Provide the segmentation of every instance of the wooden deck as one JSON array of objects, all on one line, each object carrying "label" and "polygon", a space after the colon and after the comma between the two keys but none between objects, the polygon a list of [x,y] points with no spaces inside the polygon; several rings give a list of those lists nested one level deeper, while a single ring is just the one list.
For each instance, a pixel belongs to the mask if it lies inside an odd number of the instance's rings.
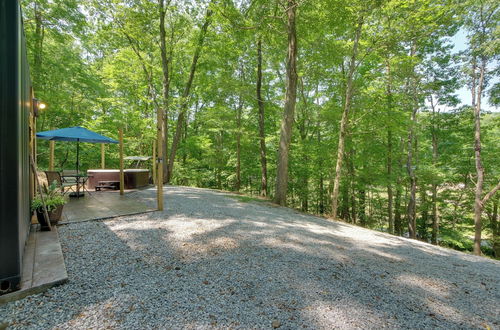
[{"label": "wooden deck", "polygon": [[86,192],[84,197],[76,198],[70,198],[68,202],[64,207],[61,224],[110,218],[119,216],[135,214],[154,211],[155,209],[137,199],[137,195],[132,193],[133,191],[127,191],[124,195],[120,195],[118,191],[100,191],[91,193],[90,195]]}]

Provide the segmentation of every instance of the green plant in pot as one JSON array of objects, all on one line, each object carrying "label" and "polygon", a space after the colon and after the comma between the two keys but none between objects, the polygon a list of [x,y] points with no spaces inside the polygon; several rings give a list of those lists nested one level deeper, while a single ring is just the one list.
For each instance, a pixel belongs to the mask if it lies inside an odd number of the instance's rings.
[{"label": "green plant in pot", "polygon": [[42,187],[43,201],[40,195],[35,196],[31,204],[31,210],[36,211],[38,220],[42,227],[46,226],[45,223],[45,219],[43,215],[43,204],[45,203],[46,208],[48,213],[51,225],[56,225],[61,218],[63,207],[66,201],[58,186],[55,180],[51,185],[47,186],[45,185]]}]

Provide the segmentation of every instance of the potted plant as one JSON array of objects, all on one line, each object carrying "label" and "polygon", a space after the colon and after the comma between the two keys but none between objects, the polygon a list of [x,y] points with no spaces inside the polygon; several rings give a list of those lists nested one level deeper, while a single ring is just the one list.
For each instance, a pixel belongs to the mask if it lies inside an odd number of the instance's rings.
[{"label": "potted plant", "polygon": [[38,195],[33,198],[31,205],[31,210],[36,211],[38,221],[44,228],[45,224],[45,219],[43,213],[43,202],[44,202],[48,213],[51,225],[56,225],[61,218],[62,214],[63,207],[66,201],[61,192],[58,186],[55,180],[48,188],[45,184],[43,187],[43,201],[42,203],[42,198]]}]

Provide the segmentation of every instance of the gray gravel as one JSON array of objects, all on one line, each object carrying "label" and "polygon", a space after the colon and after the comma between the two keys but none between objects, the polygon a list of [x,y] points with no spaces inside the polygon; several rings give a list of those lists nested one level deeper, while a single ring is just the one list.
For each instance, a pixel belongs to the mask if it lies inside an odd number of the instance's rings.
[{"label": "gray gravel", "polygon": [[[0,319],[16,328],[64,328],[68,329],[113,328],[145,329],[152,328],[315,328],[320,329],[343,328],[500,328],[500,266],[499,262],[380,233],[260,203],[242,203],[224,193],[209,190],[181,187],[166,187],[166,211],[109,220],[72,224],[59,227],[70,282],[41,294],[0,306]],[[154,203],[155,190],[144,190],[135,194]]]}]

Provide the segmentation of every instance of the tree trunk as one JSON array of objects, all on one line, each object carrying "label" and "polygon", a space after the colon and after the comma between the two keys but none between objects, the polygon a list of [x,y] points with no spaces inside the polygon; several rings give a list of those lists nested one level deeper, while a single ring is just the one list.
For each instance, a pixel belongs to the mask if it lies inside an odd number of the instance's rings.
[{"label": "tree trunk", "polygon": [[[169,60],[167,57],[166,42],[165,19],[166,12],[164,0],[159,0],[160,32],[160,46],[162,66],[163,80],[163,106],[164,110],[163,119],[163,155],[166,157],[168,154],[168,117],[169,113],[168,106],[170,76],[169,69]],[[163,167],[163,175],[165,183],[169,182],[169,163]],[[167,5],[171,2],[168,0]]]},{"label": "tree trunk", "polygon": [[387,184],[388,206],[387,212],[388,214],[388,232],[394,235],[393,203],[392,178],[392,130],[391,126],[392,112],[393,99],[392,92],[392,88],[391,71],[389,59],[387,61],[387,114],[388,118],[387,129]]},{"label": "tree trunk", "polygon": [[[439,229],[439,222],[437,202],[437,191],[438,185],[435,178],[433,178],[432,187],[432,228],[431,243],[437,245],[438,241]],[[437,168],[438,154],[438,150],[437,129],[439,129],[438,121],[440,117],[436,117],[436,111],[432,96],[431,95],[432,117],[432,128],[431,126],[432,134],[432,151],[433,155],[432,160],[434,168]]]},{"label": "tree trunk", "polygon": [[300,79],[300,89],[302,102],[303,106],[298,122],[299,130],[302,146],[302,166],[305,171],[301,171],[300,179],[301,199],[301,209],[304,213],[308,211],[309,199],[309,156],[307,146],[309,135],[309,118],[307,98],[304,88],[304,84],[303,79]]},{"label": "tree trunk", "polygon": [[486,67],[486,62],[485,58],[482,58],[477,94],[476,95],[477,101],[474,108],[474,142],[475,160],[477,179],[475,192],[474,213],[475,234],[474,239],[474,254],[481,255],[481,239],[482,223],[481,219],[483,210],[482,196],[483,192],[484,176],[484,170],[481,159],[481,139],[480,135],[481,131],[480,124],[481,99],[482,95],[484,80],[484,75]]},{"label": "tree trunk", "polygon": [[[416,237],[416,177],[413,160],[413,155],[415,139],[415,128],[417,119],[418,106],[416,92],[416,83],[415,79],[412,79],[412,93],[413,101],[411,113],[411,121],[408,128],[407,157],[407,163],[406,163],[410,186],[410,194],[407,209],[407,214],[409,237],[415,239]],[[414,41],[413,43],[410,56],[413,57],[416,52],[416,45]]]},{"label": "tree trunk", "polygon": [[319,214],[323,214],[325,213],[324,196],[324,179],[322,171],[320,174],[319,183],[319,191],[320,189],[319,196],[319,203],[318,208]]},{"label": "tree trunk", "polygon": [[237,131],[236,138],[236,153],[237,157],[236,168],[236,179],[235,190],[239,192],[241,188],[241,123],[243,103],[242,96],[240,92],[236,118]]},{"label": "tree trunk", "polygon": [[211,22],[212,10],[208,7],[205,17],[205,21],[201,29],[196,48],[193,57],[190,69],[190,74],[182,95],[182,98],[178,116],[176,128],[173,139],[168,162],[168,169],[165,181],[166,183],[170,182],[173,172],[173,166],[179,142],[182,135],[182,128],[189,102],[188,98],[189,98],[191,88],[195,74],[198,60],[201,54],[202,49],[207,30]]},{"label": "tree trunk", "polygon": [[482,226],[481,219],[484,206],[490,198],[492,198],[499,189],[500,191],[500,180],[497,185],[482,198],[484,179],[484,169],[482,165],[481,156],[480,120],[481,103],[481,99],[484,86],[484,78],[486,67],[486,60],[483,56],[482,58],[480,69],[480,75],[478,85],[476,106],[474,107],[475,129],[475,149],[475,159],[477,178],[475,194],[474,213],[475,234],[474,243],[474,254],[479,255],[481,254],[481,238]]},{"label": "tree trunk", "polygon": [[349,184],[348,186],[351,193],[350,203],[351,211],[350,213],[351,217],[351,222],[355,225],[358,221],[358,210],[357,201],[355,197],[356,195],[356,174],[355,170],[354,163],[352,160],[354,157],[354,150],[353,148],[350,152],[350,156],[347,163],[348,165],[348,173],[350,180]]},{"label": "tree trunk", "polygon": [[297,81],[297,53],[296,22],[296,10],[297,4],[296,0],[288,0],[288,7],[287,11],[288,19],[287,29],[288,39],[288,52],[286,70],[287,82],[283,119],[281,124],[279,148],[278,153],[277,176],[276,181],[275,202],[280,205],[286,205],[286,199],[288,184],[288,166],[289,150],[292,134],[292,128],[296,103]]},{"label": "tree trunk", "polygon": [[399,143],[401,149],[398,158],[398,163],[397,161],[398,168],[396,180],[396,191],[394,204],[394,219],[395,233],[400,236],[404,235],[403,234],[403,224],[402,219],[401,208],[402,188],[403,190],[402,183],[402,179],[400,174],[402,170],[403,166],[403,161],[402,156],[403,158],[404,142],[402,137]]},{"label": "tree trunk", "polygon": [[[319,159],[319,163],[318,165],[320,173],[319,182],[319,194],[318,213],[320,214],[324,214],[325,212],[324,197],[324,186],[323,165],[323,160],[321,156]],[[322,142],[320,126],[320,121],[318,117],[317,126],[317,140],[319,146]]]},{"label": "tree trunk", "polygon": [[491,220],[492,240],[492,242],[494,254],[496,258],[500,258],[500,230],[499,215],[498,210],[499,198],[496,198],[493,205],[493,208]]},{"label": "tree trunk", "polygon": [[364,188],[360,188],[358,192],[359,196],[359,203],[358,216],[361,226],[366,227],[367,222],[366,219],[366,192]]},{"label": "tree trunk", "polygon": [[426,185],[423,184],[419,186],[420,190],[421,199],[420,206],[421,221],[420,221],[419,225],[417,225],[418,230],[417,230],[419,238],[423,239],[423,240],[427,241],[428,237],[427,232],[428,223],[429,219],[429,213],[427,197],[427,189]]},{"label": "tree trunk", "polygon": [[414,134],[414,124],[416,120],[417,107],[415,106],[412,112],[411,121],[408,136],[408,143],[407,168],[407,172],[409,177],[410,189],[409,194],[410,192],[407,209],[408,229],[410,238],[416,239],[416,177],[413,162]]},{"label": "tree trunk", "polygon": [[349,209],[350,209],[350,200],[349,195],[350,193],[349,188],[350,188],[348,184],[344,184],[341,189],[342,193],[340,215],[340,217],[346,221],[350,222],[351,220]]},{"label": "tree trunk", "polygon": [[258,106],[259,113],[258,118],[259,129],[260,151],[261,175],[261,180],[260,195],[264,197],[268,196],[267,173],[267,158],[266,154],[265,131],[265,120],[264,103],[261,92],[262,80],[262,41],[259,35],[257,46],[257,60],[258,64],[257,71],[257,77],[256,90]]},{"label": "tree trunk", "polygon": [[216,175],[217,189],[221,190],[222,188],[222,173],[223,155],[224,146],[223,145],[224,142],[223,137],[223,131],[219,131],[221,132],[216,133],[217,149],[217,154]]},{"label": "tree trunk", "polygon": [[402,189],[400,180],[398,178],[398,182],[396,184],[396,188],[394,212],[395,233],[400,236],[402,236],[403,232],[403,228],[401,212],[401,205]]},{"label": "tree trunk", "polygon": [[360,17],[355,33],[355,37],[350,61],[346,87],[346,97],[340,126],[339,139],[334,181],[333,183],[332,200],[332,217],[337,219],[338,205],[339,186],[341,177],[342,163],[344,154],[345,140],[349,118],[349,114],[353,92],[353,80],[356,67],[356,61],[363,22],[363,18]]}]

